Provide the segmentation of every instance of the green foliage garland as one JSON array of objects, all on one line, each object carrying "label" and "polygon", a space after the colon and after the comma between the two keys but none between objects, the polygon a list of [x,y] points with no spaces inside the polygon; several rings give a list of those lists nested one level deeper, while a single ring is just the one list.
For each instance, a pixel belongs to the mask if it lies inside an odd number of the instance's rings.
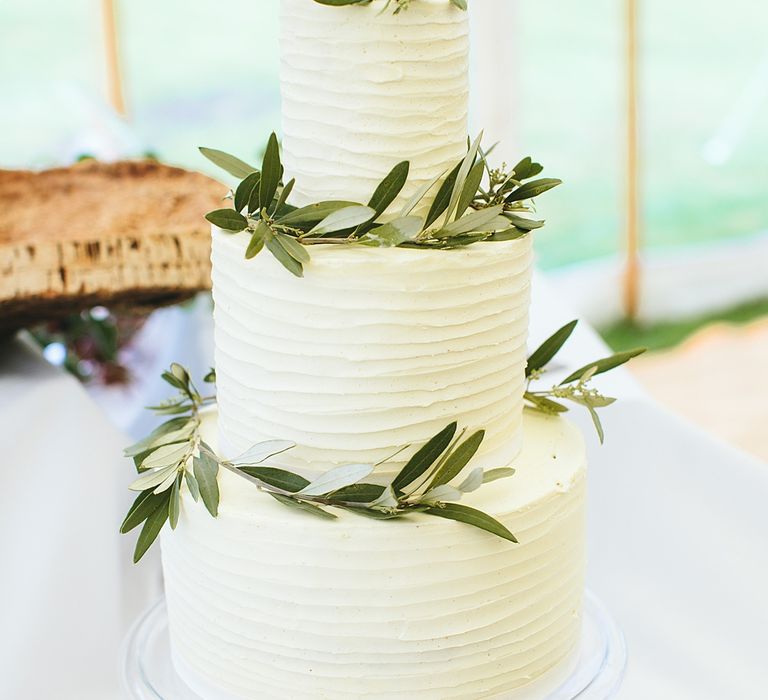
[{"label": "green foliage garland", "polygon": [[[220,498],[217,479],[220,468],[226,469],[251,483],[283,505],[320,519],[335,520],[334,508],[385,522],[415,513],[456,520],[516,543],[514,535],[501,523],[489,515],[457,502],[465,495],[490,482],[515,474],[510,466],[487,471],[475,467],[457,486],[452,484],[474,457],[485,438],[484,429],[468,434],[453,421],[419,448],[388,486],[365,482],[377,465],[343,465],[310,480],[298,474],[269,465],[269,459],[295,446],[290,442],[277,439],[257,444],[232,460],[222,459],[201,437],[201,409],[215,402],[214,396],[203,396],[192,382],[186,369],[175,363],[161,377],[179,392],[177,396],[150,409],[170,418],[145,438],[124,450],[134,461],[139,476],[129,487],[138,494],[119,531],[126,533],[142,525],[133,557],[137,563],[156,539],[167,521],[174,530],[179,522],[182,488],[187,488],[194,502],[201,501],[212,517],[217,517]],[[575,320],[554,333],[529,357],[526,375],[530,383],[524,397],[529,409],[549,414],[567,412],[566,400],[586,407],[592,416],[602,442],[604,435],[596,410],[615,402],[589,386],[589,382],[596,375],[622,365],[644,349],[617,354],[587,364],[547,391],[532,391],[530,384],[540,377],[576,327]],[[216,381],[213,369],[203,380],[210,385]]]},{"label": "green foliage garland", "polygon": [[[273,133],[269,139],[260,169],[222,151],[206,148],[199,149],[206,158],[241,181],[230,195],[234,206],[207,213],[207,220],[225,232],[236,234],[246,232],[250,237],[245,258],[253,258],[266,248],[291,274],[301,277],[310,258],[308,247],[315,244],[353,244],[369,246],[450,249],[485,241],[513,240],[543,226],[545,222],[532,217],[534,210],[529,201],[562,183],[559,179],[537,178],[544,168],[529,157],[522,160],[512,169],[490,167],[487,157],[493,149],[485,153],[481,147],[482,134],[469,144],[466,156],[447,174],[442,174],[420,189],[392,220],[381,222],[381,217],[399,195],[407,183],[410,167],[408,160],[395,165],[377,187],[367,203],[338,200],[317,202],[297,209],[288,202],[296,180],[283,183],[283,168],[277,136]],[[413,215],[416,207],[436,188],[427,217]]]}]

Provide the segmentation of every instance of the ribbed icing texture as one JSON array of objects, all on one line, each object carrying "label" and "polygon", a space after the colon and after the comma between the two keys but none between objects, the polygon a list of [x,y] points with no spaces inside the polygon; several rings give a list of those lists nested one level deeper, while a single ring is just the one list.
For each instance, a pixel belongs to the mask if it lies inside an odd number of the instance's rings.
[{"label": "ribbed icing texture", "polygon": [[280,457],[282,463],[306,472],[319,472],[341,463],[378,463],[406,444],[415,446],[390,462],[391,468],[401,465],[419,442],[425,441],[454,419],[469,429],[486,429],[486,439],[475,466],[502,466],[519,452],[532,251],[530,236],[516,241],[478,244],[455,250],[387,249],[337,245],[313,245],[303,280],[292,276],[266,251],[250,261],[243,257],[249,237],[213,231],[213,280],[217,385],[223,450],[231,456],[262,440],[278,438],[294,441],[299,447]]},{"label": "ribbed icing texture", "polygon": [[163,557],[172,644],[181,675],[207,700],[222,698],[314,700],[376,699],[467,700],[502,697],[562,663],[578,643],[584,567],[585,452],[579,432],[561,418],[525,416],[526,443],[514,476],[467,496],[466,503],[493,513],[519,537],[517,546],[466,525],[423,515],[411,516],[407,522],[377,522],[340,512],[337,521],[321,521],[287,509],[227,471],[220,475],[221,509],[215,521],[185,493],[179,527],[162,535]]},{"label": "ribbed icing texture", "polygon": [[280,36],[283,145],[286,176],[298,179],[291,200],[300,205],[331,198],[367,202],[378,183],[398,161],[411,161],[411,178],[393,209],[410,197],[419,187],[456,163],[466,151],[468,92],[468,14],[452,6],[448,0],[420,0],[411,3],[407,11],[394,15],[390,9],[382,14],[383,0],[375,0],[371,5],[330,8],[309,0],[281,0],[281,25]]}]

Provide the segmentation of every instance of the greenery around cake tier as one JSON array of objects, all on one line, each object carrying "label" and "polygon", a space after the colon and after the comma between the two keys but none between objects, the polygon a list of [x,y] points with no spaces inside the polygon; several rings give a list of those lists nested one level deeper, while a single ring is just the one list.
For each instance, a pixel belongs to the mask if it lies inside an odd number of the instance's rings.
[{"label": "greenery around cake tier", "polygon": [[[283,505],[319,519],[336,520],[334,509],[385,522],[414,514],[450,519],[475,527],[514,543],[518,540],[502,523],[486,513],[459,503],[463,496],[493,481],[514,475],[514,468],[472,469],[459,484],[452,484],[467,467],[481,445],[485,434],[481,428],[469,434],[453,421],[419,448],[389,484],[366,483],[367,479],[381,463],[373,465],[342,465],[311,480],[301,475],[269,464],[270,459],[296,446],[285,440],[273,440],[256,444],[234,459],[223,459],[203,439],[201,432],[202,408],[215,403],[215,397],[201,394],[184,368],[175,363],[161,377],[178,392],[178,396],[149,409],[171,417],[145,438],[124,450],[134,461],[139,476],[128,488],[139,493],[120,529],[124,534],[142,525],[133,557],[137,563],[154,542],[167,521],[174,530],[179,522],[182,489],[186,488],[195,502],[200,501],[214,518],[218,515],[219,502],[218,473],[222,468],[247,481]],[[590,386],[593,377],[623,364],[645,350],[639,349],[614,355],[589,363],[547,390],[533,387],[576,327],[575,320],[554,333],[529,358],[526,373],[528,384],[524,397],[528,409],[547,414],[558,414],[569,411],[566,400],[588,408],[602,442],[604,435],[597,411],[615,402]],[[213,369],[203,380],[210,385],[216,381]],[[410,446],[404,446],[391,459]]]},{"label": "greenery around cake tier", "polygon": [[[222,151],[206,148],[199,149],[205,157],[241,181],[230,194],[234,206],[207,213],[206,219],[224,231],[234,234],[246,232],[251,237],[244,256],[250,260],[265,248],[292,274],[301,277],[311,257],[308,247],[318,244],[352,244],[365,246],[440,249],[458,248],[485,241],[505,241],[517,239],[544,225],[544,221],[535,219],[532,199],[562,183],[559,179],[537,178],[544,168],[527,156],[511,169],[490,167],[487,159],[493,148],[486,152],[481,147],[482,134],[468,145],[468,153],[449,172],[441,174],[420,188],[389,221],[384,222],[380,219],[400,194],[408,180],[410,164],[407,160],[397,164],[378,185],[367,203],[338,200],[317,202],[297,209],[289,201],[296,179],[283,183],[283,168],[277,136],[273,133],[269,139],[260,169]],[[414,210],[430,195],[431,204],[425,216],[415,215]]]},{"label": "greenery around cake tier", "polygon": [[[319,4],[336,7],[345,6],[361,6],[370,5],[373,0],[314,0]],[[408,8],[412,0],[386,0],[385,4],[382,10],[384,12],[394,5],[393,13],[397,14]],[[451,5],[466,11],[468,7],[467,0],[449,0]]]}]

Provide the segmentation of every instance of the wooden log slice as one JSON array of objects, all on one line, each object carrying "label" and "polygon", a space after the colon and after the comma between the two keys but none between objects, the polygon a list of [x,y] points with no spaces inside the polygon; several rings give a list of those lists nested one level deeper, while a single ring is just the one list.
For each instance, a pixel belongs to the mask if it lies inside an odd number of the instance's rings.
[{"label": "wooden log slice", "polygon": [[87,160],[70,167],[37,172],[0,170],[0,331],[5,332],[80,311],[95,305],[135,307],[156,306],[180,301],[210,287],[210,228],[203,214],[221,206],[226,187],[204,175],[150,161],[130,161],[107,163]]}]

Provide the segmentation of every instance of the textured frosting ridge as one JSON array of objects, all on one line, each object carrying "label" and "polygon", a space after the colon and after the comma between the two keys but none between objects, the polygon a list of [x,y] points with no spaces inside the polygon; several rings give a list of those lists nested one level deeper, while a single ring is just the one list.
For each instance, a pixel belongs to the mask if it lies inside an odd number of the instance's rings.
[{"label": "textured frosting ridge", "polygon": [[467,13],[452,6],[448,0],[417,0],[403,13],[382,12],[383,0],[376,0],[371,5],[331,8],[306,0],[281,0],[281,28],[280,33],[283,152],[286,176],[297,178],[292,200],[300,205],[331,198],[367,202],[379,182],[398,161],[411,160],[411,177],[393,208],[397,208],[424,184],[453,166],[466,153],[468,97],[468,63],[469,45]]},{"label": "textured frosting ridge", "polygon": [[[214,520],[185,494],[178,529],[163,534],[163,556],[172,642],[179,670],[193,689],[200,681],[221,691],[221,698],[366,698],[475,699],[502,696],[559,665],[576,646],[579,634],[584,568],[585,454],[580,433],[563,419],[529,415],[525,416],[526,446],[515,464],[517,474],[469,496],[466,503],[492,513],[515,532],[521,544],[515,545],[456,522],[416,515],[403,522],[382,523],[342,513],[337,521],[321,521],[293,512],[228,472],[220,474],[222,497],[219,518]],[[215,414],[206,427],[215,443]]]},{"label": "textured frosting ridge", "polygon": [[332,245],[313,245],[303,280],[293,277],[266,252],[249,261],[243,255],[249,237],[214,231],[212,253],[217,387],[223,452],[231,457],[257,442],[276,438],[294,441],[299,446],[279,458],[283,464],[310,474],[344,463],[379,463],[407,444],[415,446],[387,464],[391,475],[418,446],[455,418],[463,428],[486,430],[486,438],[473,466],[502,466],[519,452],[532,254],[530,237],[508,242],[484,243],[450,251]]}]

